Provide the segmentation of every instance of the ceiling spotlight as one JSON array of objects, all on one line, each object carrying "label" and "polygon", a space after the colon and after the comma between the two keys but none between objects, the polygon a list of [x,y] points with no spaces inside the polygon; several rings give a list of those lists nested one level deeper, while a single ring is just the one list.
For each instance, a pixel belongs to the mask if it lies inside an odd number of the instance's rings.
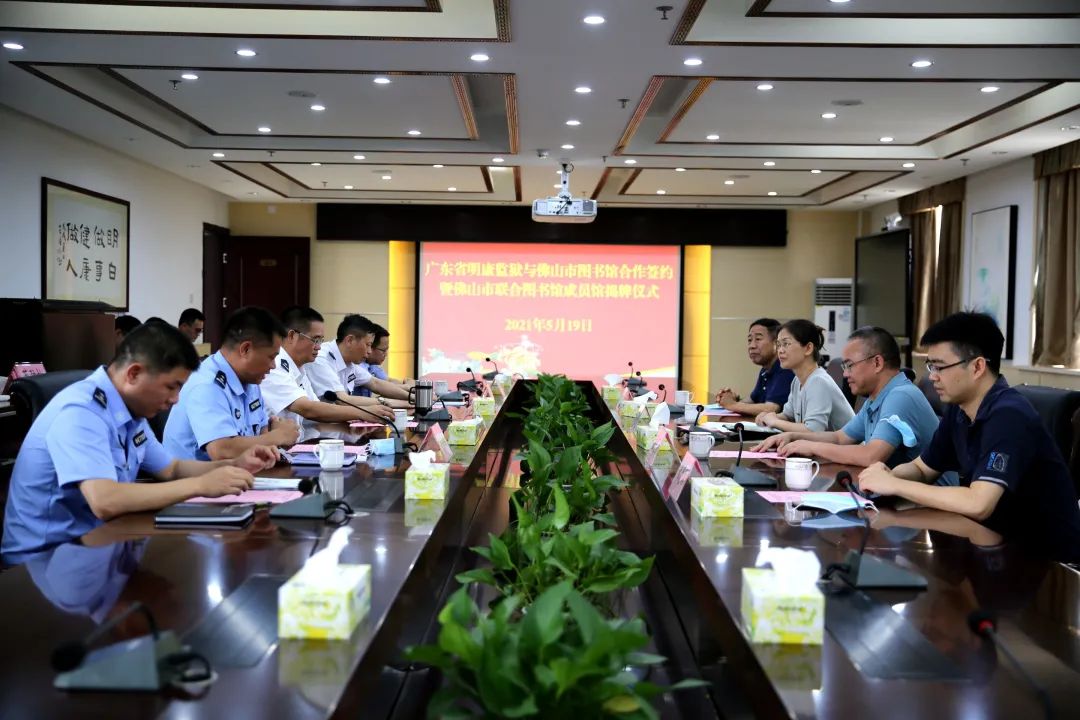
[{"label": "ceiling spotlight", "polygon": [[778,193],[775,191],[770,191],[766,194],[768,194],[768,196],[776,196]]},{"label": "ceiling spotlight", "polygon": [[432,167],[437,169],[442,168],[445,166],[442,164],[433,164]]},{"label": "ceiling spotlight", "polygon": [[259,193],[255,191],[251,191],[247,193],[247,195],[252,196],[257,196],[258,194]]},{"label": "ceiling spotlight", "polygon": [[362,154],[357,154],[353,156],[353,159],[358,160],[362,160],[366,159],[366,156]]},{"label": "ceiling spotlight", "polygon": [[812,174],[820,174],[822,171],[819,169],[813,169],[809,171]]},{"label": "ceiling spotlight", "polygon": [[849,2],[849,0],[830,0],[830,2],[837,4],[843,4]]},{"label": "ceiling spotlight", "polygon": [[573,119],[568,119],[565,124],[569,126],[575,127],[580,125],[581,124],[579,120]]},{"label": "ceiling spotlight", "polygon": [[343,188],[347,190],[351,190],[355,188],[354,187],[353,185],[344,185]]},{"label": "ceiling spotlight", "polygon": [[624,160],[624,164],[631,165],[633,165],[637,163],[636,159],[629,158]]},{"label": "ceiling spotlight", "polygon": [[576,147],[572,144],[564,144],[560,146],[560,148],[566,150],[571,150],[575,148]]},{"label": "ceiling spotlight", "polygon": [[763,83],[758,85],[757,85],[756,89],[760,91],[769,91],[775,88],[771,83]]},{"label": "ceiling spotlight", "polygon": [[575,92],[579,94],[588,94],[592,92],[591,87],[587,86],[579,86],[575,88]]},{"label": "ceiling spotlight", "polygon": [[694,57],[684,59],[683,64],[686,66],[694,67],[702,65],[702,61],[703,62],[700,58]]},{"label": "ceiling spotlight", "polygon": [[719,140],[720,135],[716,134],[710,134],[706,136],[707,141],[708,140],[713,141]]},{"label": "ceiling spotlight", "polygon": [[880,138],[879,137],[880,142],[885,143],[890,143],[894,141],[894,138],[890,136],[884,136]]},{"label": "ceiling spotlight", "polygon": [[417,129],[410,129],[407,133],[408,135],[413,136],[417,136],[421,135],[421,131]]},{"label": "ceiling spotlight", "polygon": [[981,92],[989,94],[990,93],[994,93],[1001,89],[997,86],[985,86],[981,88]]},{"label": "ceiling spotlight", "polygon": [[258,132],[263,133],[269,133],[271,132],[271,128],[267,126],[262,126],[258,127]]},{"label": "ceiling spotlight", "polygon": [[384,85],[389,84],[392,82],[389,78],[382,76],[378,76],[373,79],[374,84]]},{"label": "ceiling spotlight", "polygon": [[240,49],[236,50],[236,55],[247,58],[253,57],[258,54],[253,50],[245,48]]},{"label": "ceiling spotlight", "polygon": [[324,105],[318,104],[314,104],[310,106],[310,110],[317,112],[321,112],[325,110],[326,109]]},{"label": "ceiling spotlight", "polygon": [[561,184],[554,184],[553,187],[557,189],[559,189],[561,188]]},{"label": "ceiling spotlight", "polygon": [[666,190],[662,189],[655,190],[657,195],[664,195],[666,194]]},{"label": "ceiling spotlight", "polygon": [[477,62],[486,62],[491,59],[487,54],[483,53],[475,53],[470,56],[470,60]]},{"label": "ceiling spotlight", "polygon": [[766,161],[762,164],[766,167],[772,167],[776,165],[777,164],[773,161]]},{"label": "ceiling spotlight", "polygon": [[500,157],[493,157],[491,162],[497,163],[501,163],[505,162],[504,158]]},{"label": "ceiling spotlight", "polygon": [[605,18],[600,15],[589,15],[583,18],[583,23],[591,25],[599,25],[605,23]]},{"label": "ceiling spotlight", "polygon": [[458,188],[454,187],[449,187],[448,186],[447,191],[452,192],[456,192]]},{"label": "ceiling spotlight", "polygon": [[309,164],[314,167],[319,167],[323,164],[319,162],[313,162]]},{"label": "ceiling spotlight", "polygon": [[677,172],[685,172],[686,170],[686,168],[682,167],[679,167],[675,168],[676,173]]},{"label": "ceiling spotlight", "polygon": [[908,169],[916,167],[916,164],[913,162],[906,162],[902,164],[902,168],[906,168]]},{"label": "ceiling spotlight", "polygon": [[217,158],[223,158],[225,157],[225,153],[221,152],[214,152],[213,154],[212,152],[212,157]]},{"label": "ceiling spotlight", "polygon": [[392,179],[392,175],[387,174],[381,176],[381,180],[388,181]]},{"label": "ceiling spotlight", "polygon": [[734,180],[728,179],[730,180],[725,180],[724,183],[726,185],[733,185],[735,184],[735,180]]},{"label": "ceiling spotlight", "polygon": [[193,81],[199,79],[198,75],[194,73],[184,73],[180,75],[183,80]]},{"label": "ceiling spotlight", "polygon": [[837,114],[832,112],[826,112],[821,114],[822,119],[835,119],[837,116]]},{"label": "ceiling spotlight", "polygon": [[914,68],[921,69],[930,67],[934,64],[932,61],[925,59],[921,59],[913,61],[910,65]]},{"label": "ceiling spotlight", "polygon": [[4,49],[19,51],[17,50],[22,50],[25,48],[22,44],[15,42],[4,42],[3,45]]}]

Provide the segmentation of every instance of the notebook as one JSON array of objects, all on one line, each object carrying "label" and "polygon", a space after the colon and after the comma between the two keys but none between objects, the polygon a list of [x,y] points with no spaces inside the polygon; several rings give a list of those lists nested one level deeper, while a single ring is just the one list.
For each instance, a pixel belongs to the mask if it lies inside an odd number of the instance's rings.
[{"label": "notebook", "polygon": [[304,495],[299,490],[265,489],[253,489],[242,493],[217,497],[192,497],[186,503],[211,504],[249,504],[260,505],[277,504],[290,501]]},{"label": "notebook", "polygon": [[208,528],[227,529],[242,529],[252,521],[254,514],[254,504],[209,504],[181,503],[163,509],[155,515],[155,526],[164,527]]}]

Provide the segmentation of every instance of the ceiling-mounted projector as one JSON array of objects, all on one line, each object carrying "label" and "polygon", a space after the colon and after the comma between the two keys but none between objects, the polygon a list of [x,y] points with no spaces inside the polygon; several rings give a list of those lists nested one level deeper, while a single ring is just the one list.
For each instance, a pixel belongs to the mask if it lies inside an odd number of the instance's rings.
[{"label": "ceiling-mounted projector", "polygon": [[537,222],[560,223],[589,223],[595,219],[597,211],[597,203],[590,199],[574,199],[571,195],[569,189],[569,175],[573,170],[573,165],[564,160],[561,164],[561,189],[557,196],[533,200],[532,219]]}]

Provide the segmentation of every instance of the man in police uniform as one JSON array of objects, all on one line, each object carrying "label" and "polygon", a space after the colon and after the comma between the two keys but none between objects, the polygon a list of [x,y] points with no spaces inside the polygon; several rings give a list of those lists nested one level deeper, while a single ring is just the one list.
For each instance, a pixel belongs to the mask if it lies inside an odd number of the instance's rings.
[{"label": "man in police uniform", "polygon": [[[398,379],[390,378],[382,365],[387,359],[390,341],[389,331],[380,325],[373,323],[373,337],[372,346],[365,361],[358,365],[370,374],[374,380],[384,382],[401,388],[404,398],[408,399],[409,389],[416,385],[413,379]],[[354,389],[353,394],[370,397],[373,393],[369,382],[369,386],[359,386]],[[378,394],[385,394],[384,390]],[[398,398],[402,395],[393,395]]]},{"label": "man in police uniform", "polygon": [[[1080,515],[1075,488],[1061,452],[1029,402],[1006,383],[999,373],[1004,339],[993,318],[985,314],[956,313],[930,327],[920,341],[927,349],[927,369],[941,400],[949,405],[928,447],[914,461],[900,465],[891,472],[880,462],[866,469],[859,476],[859,487],[866,491],[899,496],[923,506],[966,515],[1010,539],[1033,542],[1050,547],[1059,559],[1080,562]],[[960,487],[944,487],[929,485],[948,470],[959,471]]]},{"label": "man in police uniform", "polygon": [[[22,445],[11,477],[1,550],[4,564],[20,563],[29,555],[80,537],[107,520],[126,513],[157,509],[198,496],[220,497],[249,489],[253,479],[251,474],[274,464],[274,452],[264,447],[250,449],[232,461],[211,463],[173,459],[162,447],[145,421],[176,403],[180,389],[198,363],[193,345],[174,327],[155,323],[138,327],[125,338],[111,363],[58,393],[35,420]],[[140,473],[151,475],[157,482],[134,482]]]},{"label": "man in police uniform", "polygon": [[[323,398],[326,393],[332,393],[341,402],[368,409],[385,418],[393,420],[392,407],[407,408],[409,403],[404,399],[389,400],[374,397],[350,396],[356,387],[369,385],[373,379],[370,373],[358,364],[366,360],[371,349],[374,335],[374,325],[361,315],[346,315],[338,327],[336,342],[322,344],[314,361],[305,370],[313,385],[317,397]],[[408,398],[408,391],[402,391],[401,395]]]},{"label": "man in police uniform", "polygon": [[215,460],[236,458],[252,446],[261,445],[273,448],[293,445],[300,434],[296,422],[268,417],[258,385],[274,365],[285,330],[272,314],[263,308],[249,307],[237,310],[225,323],[222,348],[204,361],[181,391],[179,402],[169,415],[165,430],[165,448],[173,456],[184,459]]},{"label": "man in police uniform", "polygon": [[[282,322],[287,332],[277,357],[276,365],[262,381],[259,387],[269,413],[301,423],[304,419],[315,422],[347,422],[357,420],[372,421],[375,408],[366,409],[322,402],[317,397],[305,371],[315,359],[323,341],[324,327],[323,317],[311,307],[296,307],[288,308],[282,315]],[[381,411],[376,417],[385,417]]]}]

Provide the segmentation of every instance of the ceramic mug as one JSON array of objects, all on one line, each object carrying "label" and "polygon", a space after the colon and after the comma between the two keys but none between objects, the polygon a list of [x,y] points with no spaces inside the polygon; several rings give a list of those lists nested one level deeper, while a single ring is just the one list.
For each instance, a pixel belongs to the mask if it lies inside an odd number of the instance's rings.
[{"label": "ceramic mug", "polygon": [[689,391],[680,390],[675,392],[675,406],[680,407],[684,407],[692,403],[692,393]]},{"label": "ceramic mug", "polygon": [[406,425],[408,420],[408,411],[405,409],[394,409],[394,426],[399,432],[404,433],[406,429]]},{"label": "ceramic mug", "polygon": [[683,421],[692,425],[697,422],[702,406],[698,405],[688,404],[684,406]]},{"label": "ceramic mug", "polygon": [[438,398],[443,395],[449,392],[449,385],[448,381],[444,380],[435,380],[433,384],[435,397]]},{"label": "ceramic mug", "polygon": [[325,470],[339,470],[343,467],[344,461],[344,441],[340,439],[325,439],[320,441],[316,448],[316,454],[319,460],[320,467]]},{"label": "ceramic mug", "polygon": [[788,488],[794,490],[804,490],[810,487],[813,480],[818,474],[820,467],[819,463],[808,458],[788,457],[785,463],[785,483]]},{"label": "ceramic mug", "polygon": [[703,432],[691,432],[689,435],[689,451],[696,457],[706,457],[716,442],[715,438],[711,433]]}]

